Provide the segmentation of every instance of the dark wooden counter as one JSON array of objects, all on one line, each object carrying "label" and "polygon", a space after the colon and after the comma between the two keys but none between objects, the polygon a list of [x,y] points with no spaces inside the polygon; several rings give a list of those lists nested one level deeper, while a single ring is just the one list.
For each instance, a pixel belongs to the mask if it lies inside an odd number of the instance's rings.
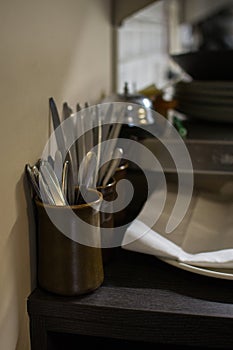
[{"label": "dark wooden counter", "polygon": [[28,298],[28,311],[30,319],[31,339],[31,350],[68,349],[77,349],[77,345],[84,339],[87,345],[100,345],[104,348],[114,349],[126,345],[143,344],[143,348],[157,348],[162,349],[166,346],[171,349],[206,348],[233,349],[233,281],[218,279],[199,275],[173,267],[152,256],[127,251],[119,248],[114,258],[105,267],[105,280],[102,286],[94,292],[80,297],[63,297],[54,295],[36,288]]}]

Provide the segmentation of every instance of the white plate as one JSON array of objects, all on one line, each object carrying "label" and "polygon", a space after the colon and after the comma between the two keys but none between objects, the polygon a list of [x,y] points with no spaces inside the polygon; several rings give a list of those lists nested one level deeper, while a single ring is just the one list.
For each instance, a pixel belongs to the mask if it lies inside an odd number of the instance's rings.
[{"label": "white plate", "polygon": [[[219,269],[209,268],[199,267],[192,265],[187,264],[185,263],[181,263],[177,261],[163,258],[158,258],[161,260],[171,265],[184,270],[198,274],[216,278],[231,280],[233,280],[233,270],[229,269],[223,269],[217,268]],[[232,272],[232,273],[230,272],[231,270]]]}]

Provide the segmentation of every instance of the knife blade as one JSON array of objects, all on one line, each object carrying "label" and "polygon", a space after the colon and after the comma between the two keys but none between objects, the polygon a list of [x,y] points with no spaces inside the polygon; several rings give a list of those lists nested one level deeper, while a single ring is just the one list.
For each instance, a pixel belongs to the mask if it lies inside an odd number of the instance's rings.
[{"label": "knife blade", "polygon": [[62,155],[60,151],[61,150],[57,150],[55,153],[54,166],[54,171],[56,175],[60,185],[61,185],[62,181],[62,176],[63,166]]},{"label": "knife blade", "polygon": [[66,154],[65,140],[62,128],[60,119],[56,105],[56,104],[53,98],[51,98],[53,97],[49,98],[49,104],[51,112],[54,130],[57,143],[58,147],[62,154],[63,158],[64,161]]},{"label": "knife blade", "polygon": [[44,161],[43,162],[41,166],[40,171],[40,172],[42,175],[43,179],[47,185],[53,198],[56,205],[66,205],[66,201],[62,193],[59,182],[52,168],[48,162]]},{"label": "knife blade", "polygon": [[109,180],[114,174],[117,168],[118,167],[123,156],[123,149],[121,148],[116,148],[113,154],[113,158],[108,169],[106,174],[101,185],[106,186]]}]

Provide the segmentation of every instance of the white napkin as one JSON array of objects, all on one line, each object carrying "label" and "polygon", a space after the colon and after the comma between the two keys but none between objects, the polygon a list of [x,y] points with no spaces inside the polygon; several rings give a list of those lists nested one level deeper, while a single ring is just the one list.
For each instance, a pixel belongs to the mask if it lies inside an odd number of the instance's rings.
[{"label": "white napkin", "polygon": [[154,255],[161,258],[172,259],[187,264],[205,267],[226,268],[233,268],[233,195],[228,191],[226,195],[224,193],[216,195],[209,193],[202,192],[194,193],[188,210],[184,218],[181,223],[172,233],[166,234],[165,229],[167,223],[176,199],[176,190],[171,186],[167,194],[167,198],[163,212],[156,224],[151,228],[147,225],[148,219],[151,215],[155,215],[154,210],[155,204],[160,196],[159,190],[156,190],[147,201],[138,217],[132,222],[126,231],[122,244],[122,248],[143,253]]}]

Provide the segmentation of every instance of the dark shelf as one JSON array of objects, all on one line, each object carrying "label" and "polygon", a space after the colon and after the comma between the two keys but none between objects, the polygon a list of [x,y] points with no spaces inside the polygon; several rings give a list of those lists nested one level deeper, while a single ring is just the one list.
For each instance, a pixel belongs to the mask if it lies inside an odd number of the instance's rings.
[{"label": "dark shelf", "polygon": [[150,348],[151,344],[157,344],[161,349],[166,345],[179,349],[196,348],[233,349],[233,286],[232,281],[203,276],[172,267],[152,256],[131,252],[119,248],[114,258],[105,265],[105,279],[103,285],[93,293],[77,297],[67,297],[57,296],[37,288],[32,293],[28,299],[28,311],[30,319],[32,350],[59,349],[57,343],[67,345],[66,349],[72,349],[78,341],[79,337],[86,337],[88,342],[99,340],[103,344],[125,344],[144,343],[143,347]]}]

